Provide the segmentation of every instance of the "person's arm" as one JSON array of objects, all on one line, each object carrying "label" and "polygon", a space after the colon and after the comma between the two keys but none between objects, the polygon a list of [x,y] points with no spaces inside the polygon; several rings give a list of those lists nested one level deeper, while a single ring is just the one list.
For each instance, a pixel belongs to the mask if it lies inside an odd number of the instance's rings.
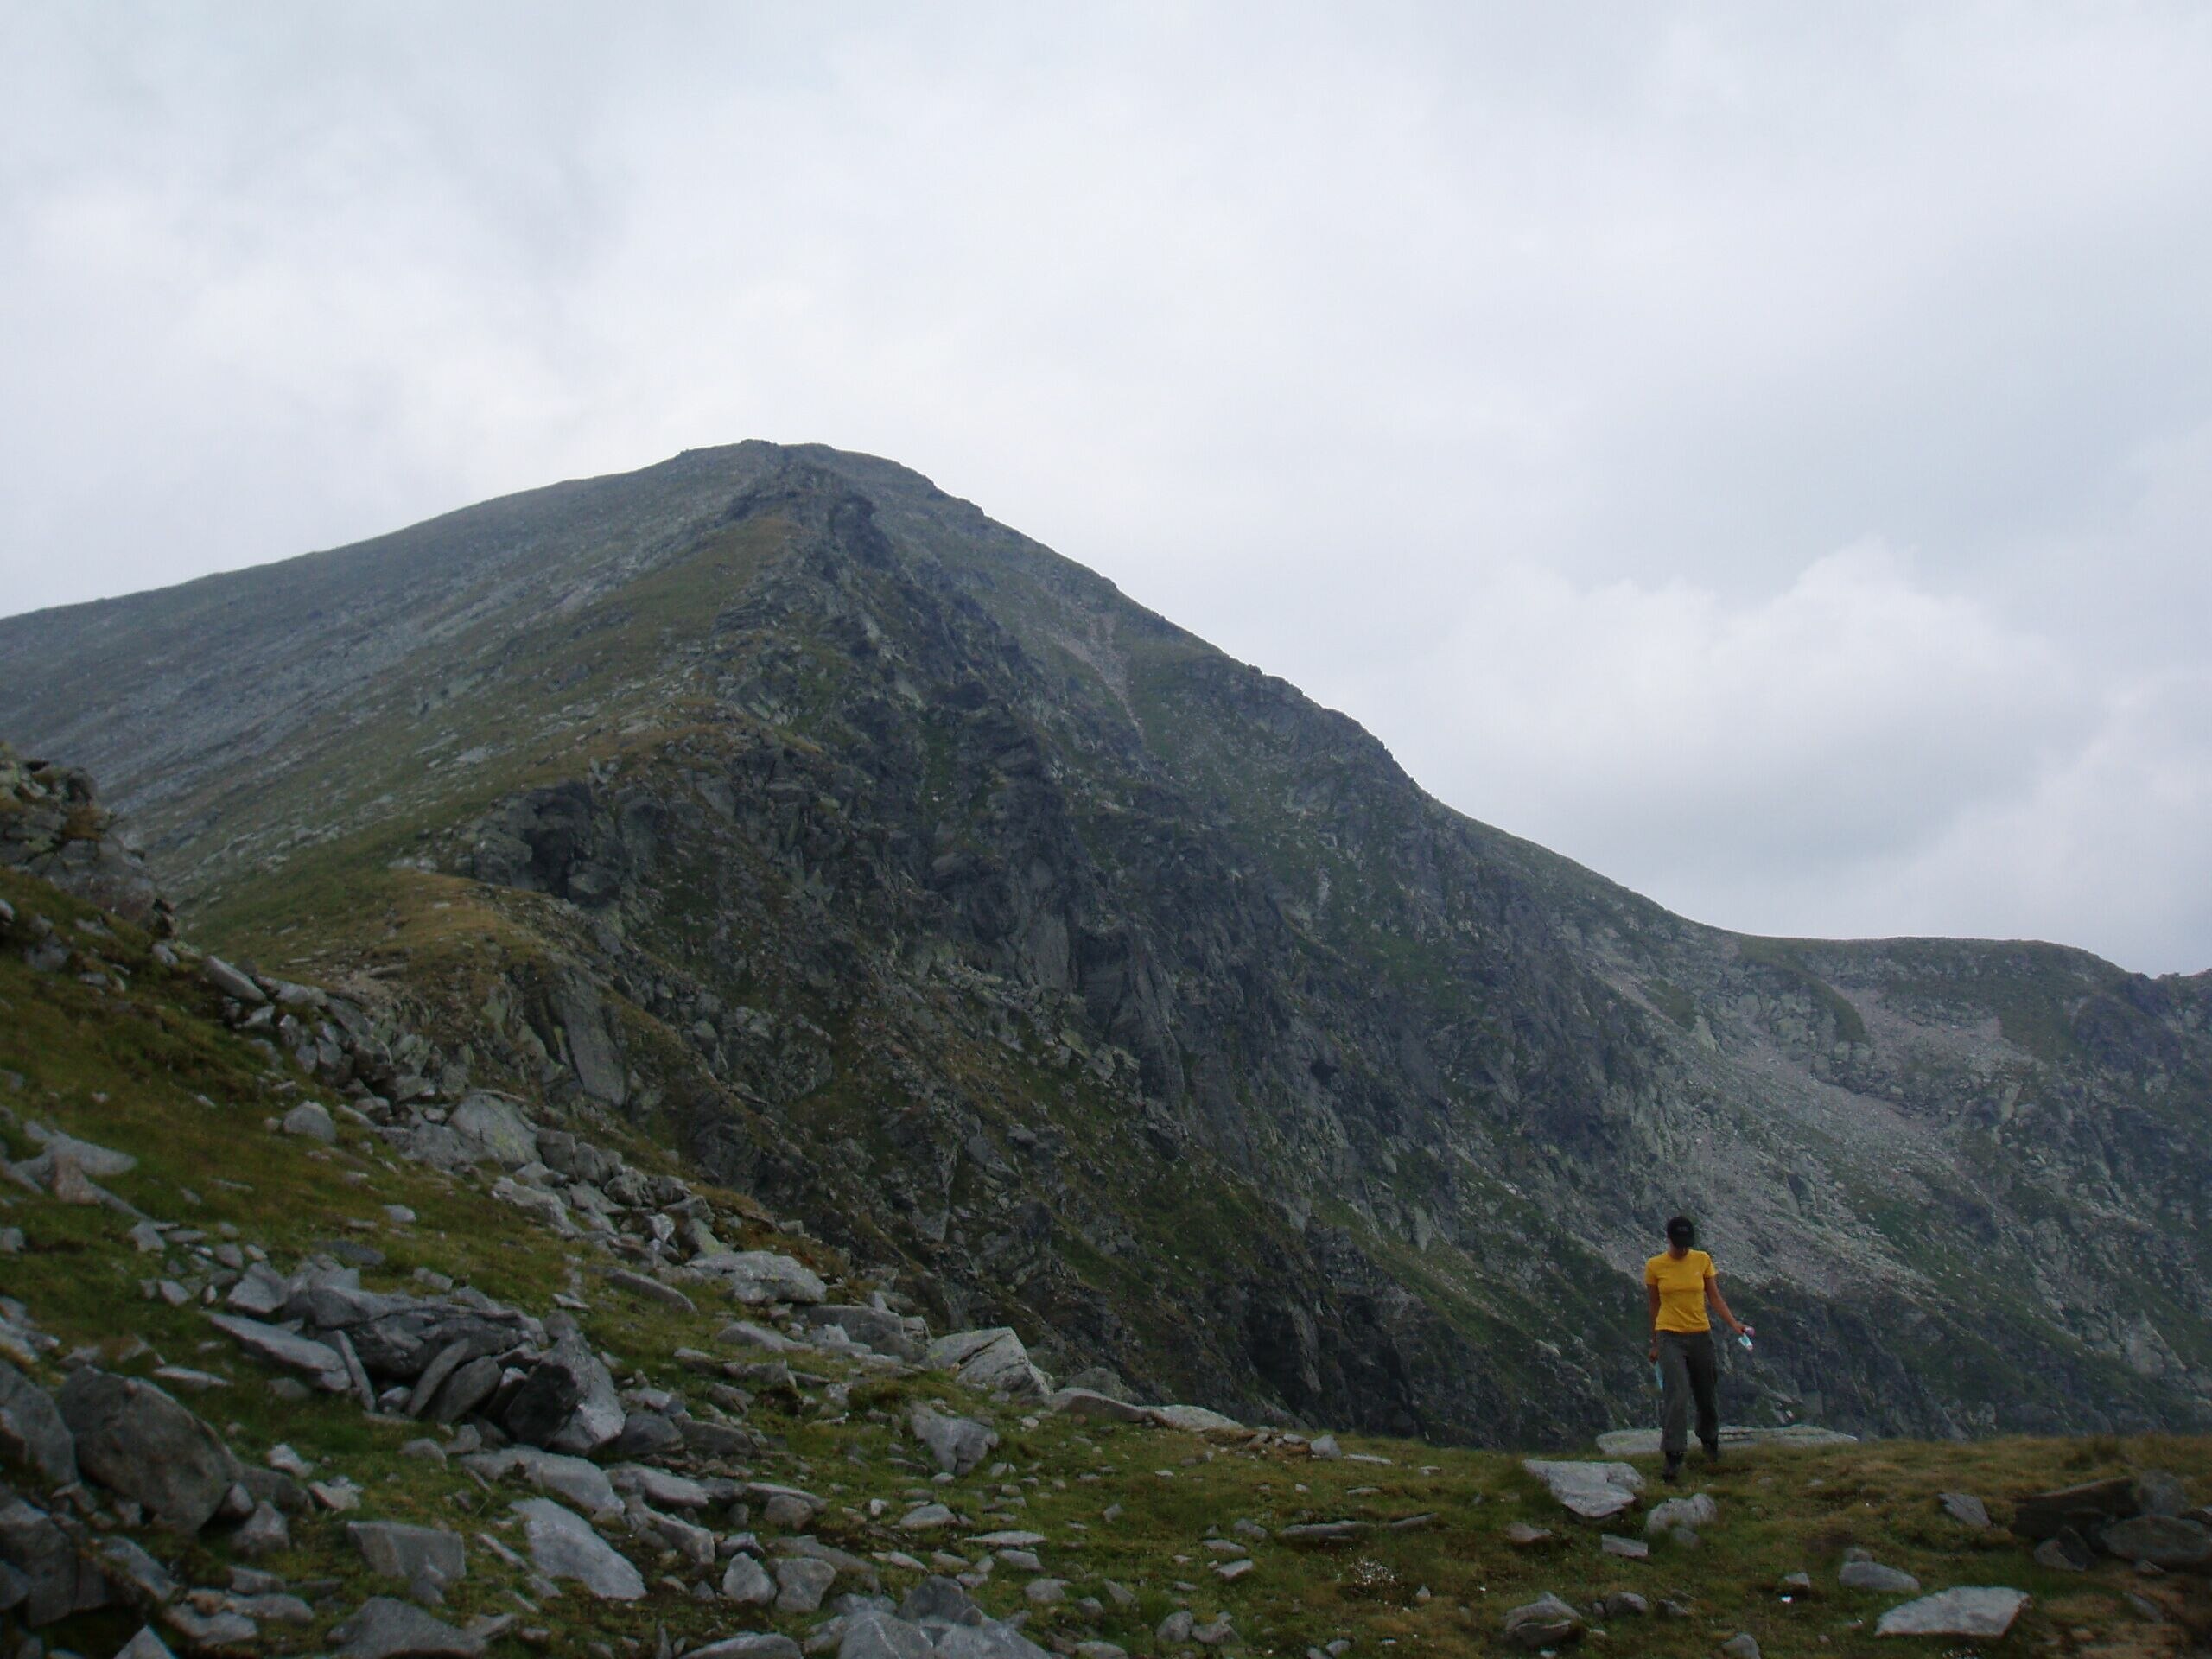
[{"label": "person's arm", "polygon": [[1747,1334],[1751,1328],[1738,1321],[1729,1308],[1720,1290],[1714,1274],[1709,1273],[1705,1276],[1704,1287],[1708,1301],[1724,1322],[1732,1331],[1739,1335]]},{"label": "person's arm", "polygon": [[1661,1294],[1658,1286],[1647,1281],[1646,1286],[1648,1300],[1650,1332],[1649,1357],[1655,1363],[1658,1357],[1657,1322],[1661,1304]]}]

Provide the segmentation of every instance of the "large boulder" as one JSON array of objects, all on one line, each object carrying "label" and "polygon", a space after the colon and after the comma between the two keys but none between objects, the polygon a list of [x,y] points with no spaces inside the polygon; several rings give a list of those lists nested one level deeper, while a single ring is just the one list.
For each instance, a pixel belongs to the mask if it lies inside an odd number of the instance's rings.
[{"label": "large boulder", "polygon": [[445,1127],[463,1142],[474,1160],[489,1160],[513,1168],[536,1161],[537,1134],[514,1103],[499,1096],[481,1091],[470,1094],[449,1111]]},{"label": "large boulder", "polygon": [[2201,1567],[2212,1560],[2212,1529],[2197,1521],[2169,1515],[2145,1515],[2108,1523],[2097,1541],[2107,1553],[2126,1561],[2168,1569]]},{"label": "large boulder", "polygon": [[928,1448],[942,1472],[963,1477],[1000,1444],[1000,1436],[986,1425],[973,1419],[944,1414],[925,1404],[917,1404],[909,1414],[909,1425],[916,1439]]},{"label": "large boulder", "polygon": [[483,1651],[483,1639],[452,1627],[412,1604],[385,1597],[372,1597],[329,1633],[336,1643],[335,1659],[472,1659]]},{"label": "large boulder", "polygon": [[505,1427],[512,1438],[557,1452],[585,1456],[615,1440],[627,1420],[611,1374],[579,1334],[563,1336],[518,1389],[506,1408]]},{"label": "large boulder", "polygon": [[52,1398],[37,1384],[3,1360],[0,1360],[0,1448],[36,1469],[50,1484],[67,1484],[79,1478],[73,1435]]},{"label": "large boulder", "polygon": [[725,1251],[701,1255],[688,1263],[691,1269],[726,1284],[735,1300],[747,1306],[764,1306],[779,1301],[811,1306],[824,1301],[828,1289],[822,1278],[795,1258],[768,1250]]},{"label": "large boulder", "polygon": [[2035,1494],[2017,1502],[2011,1529],[2018,1536],[2038,1542],[2069,1528],[2084,1537],[2094,1539],[2107,1522],[2127,1518],[2137,1512],[2137,1498],[2133,1478],[2124,1476]]},{"label": "large boulder", "polygon": [[931,1368],[954,1370],[964,1386],[1025,1397],[1046,1398],[1052,1390],[1049,1380],[1033,1363],[1017,1333],[1010,1327],[992,1327],[949,1334],[930,1344],[925,1360]]},{"label": "large boulder", "polygon": [[195,1533],[214,1516],[236,1478],[236,1462],[219,1435],[152,1382],[104,1372],[88,1365],[71,1374],[57,1396],[61,1414],[75,1439],[78,1465],[86,1477],[145,1506],[159,1523],[186,1534]]}]

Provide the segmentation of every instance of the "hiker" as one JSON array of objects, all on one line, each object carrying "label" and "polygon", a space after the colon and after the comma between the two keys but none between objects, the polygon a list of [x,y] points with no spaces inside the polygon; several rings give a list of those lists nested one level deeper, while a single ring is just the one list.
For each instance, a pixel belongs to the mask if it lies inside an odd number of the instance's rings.
[{"label": "hiker", "polygon": [[1709,1463],[1721,1456],[1717,1389],[1717,1359],[1707,1305],[1738,1336],[1750,1337],[1753,1329],[1737,1320],[1719,1288],[1712,1256],[1695,1246],[1696,1227],[1688,1217],[1675,1216],[1665,1224],[1667,1250],[1649,1259],[1644,1273],[1652,1335],[1649,1357],[1661,1368],[1663,1406],[1662,1446],[1664,1479],[1678,1481],[1686,1452],[1690,1408],[1694,1400],[1698,1433]]}]

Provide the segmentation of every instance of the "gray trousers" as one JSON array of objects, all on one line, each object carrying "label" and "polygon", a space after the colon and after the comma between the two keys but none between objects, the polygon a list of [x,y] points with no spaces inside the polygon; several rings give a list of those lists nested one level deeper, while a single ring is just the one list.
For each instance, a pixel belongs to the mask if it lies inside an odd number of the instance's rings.
[{"label": "gray trousers", "polygon": [[1719,1421],[1717,1397],[1717,1356],[1711,1332],[1660,1333],[1658,1338],[1663,1404],[1662,1452],[1669,1461],[1678,1460],[1686,1453],[1691,1406],[1694,1401],[1698,1437],[1709,1452],[1718,1448]]}]

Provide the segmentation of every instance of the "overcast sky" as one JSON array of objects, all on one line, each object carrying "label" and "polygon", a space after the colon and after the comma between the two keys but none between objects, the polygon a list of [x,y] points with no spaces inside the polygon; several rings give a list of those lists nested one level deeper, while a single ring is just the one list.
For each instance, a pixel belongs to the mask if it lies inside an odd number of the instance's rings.
[{"label": "overcast sky", "polygon": [[128,591],[345,543],[493,494],[749,436],[825,442],[895,457],[1373,728],[1436,794],[1706,920],[1763,932],[2051,937],[2150,971],[2212,968],[2212,16],[2202,4],[1047,6],[0,4],[0,613]]}]

